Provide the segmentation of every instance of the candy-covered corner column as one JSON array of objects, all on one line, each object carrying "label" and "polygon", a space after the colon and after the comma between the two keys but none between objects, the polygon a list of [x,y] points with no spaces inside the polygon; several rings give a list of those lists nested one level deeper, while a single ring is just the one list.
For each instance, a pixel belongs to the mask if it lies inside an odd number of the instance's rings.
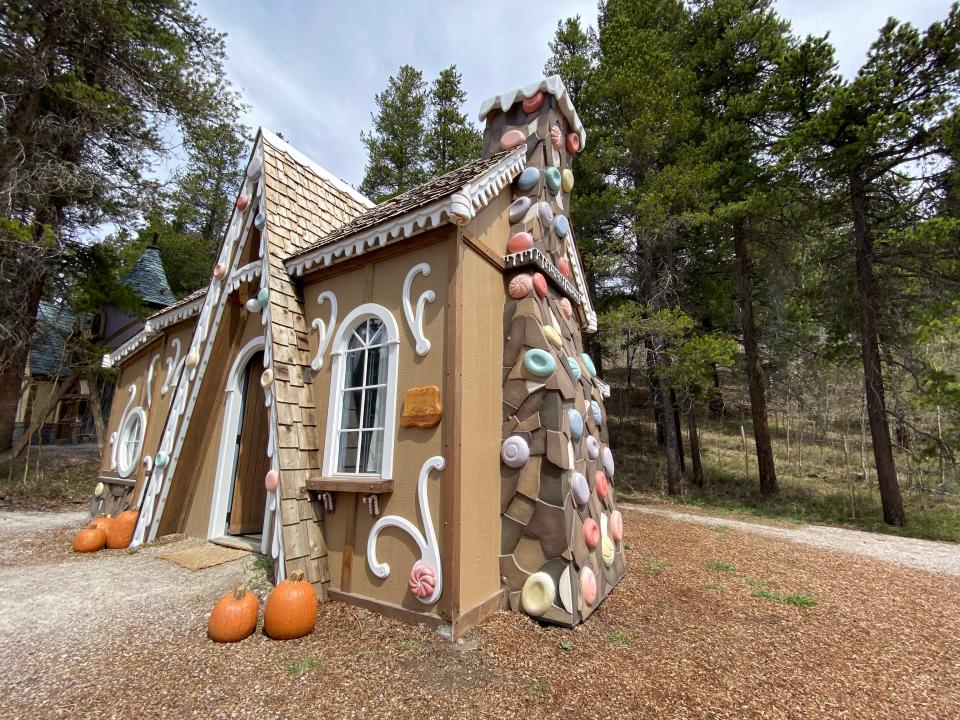
[{"label": "candy-covered corner column", "polygon": [[527,148],[527,167],[514,182],[509,235],[503,239],[506,266],[503,371],[503,418],[501,460],[501,579],[510,607],[547,622],[572,626],[586,619],[625,574],[622,515],[616,510],[613,456],[608,444],[607,417],[594,364],[583,348],[581,330],[587,323],[587,314],[574,273],[579,270],[569,213],[570,195],[575,180],[570,160],[583,144],[571,105],[563,100],[563,86],[550,81],[527,97],[520,93],[510,105],[487,112],[484,136],[484,156],[525,144]]}]

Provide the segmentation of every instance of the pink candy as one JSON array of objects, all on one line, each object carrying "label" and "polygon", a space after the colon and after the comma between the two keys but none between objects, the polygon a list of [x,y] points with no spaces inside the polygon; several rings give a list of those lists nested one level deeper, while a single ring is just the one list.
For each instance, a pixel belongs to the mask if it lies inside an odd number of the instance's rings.
[{"label": "pink candy", "polygon": [[427,598],[433,593],[437,583],[436,573],[430,565],[422,561],[417,561],[412,567],[409,580],[409,587],[412,593],[421,600]]}]

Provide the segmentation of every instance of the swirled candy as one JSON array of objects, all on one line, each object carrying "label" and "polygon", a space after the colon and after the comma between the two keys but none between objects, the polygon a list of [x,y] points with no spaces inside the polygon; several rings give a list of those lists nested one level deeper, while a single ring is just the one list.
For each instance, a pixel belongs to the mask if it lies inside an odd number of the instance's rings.
[{"label": "swirled candy", "polygon": [[528,461],[530,454],[529,445],[523,437],[512,435],[502,442],[501,455],[502,460],[508,467],[515,468],[522,467]]}]

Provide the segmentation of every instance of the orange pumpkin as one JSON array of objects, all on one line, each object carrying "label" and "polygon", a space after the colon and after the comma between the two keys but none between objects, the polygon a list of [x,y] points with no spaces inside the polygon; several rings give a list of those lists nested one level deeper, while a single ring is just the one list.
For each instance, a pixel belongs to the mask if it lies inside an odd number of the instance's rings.
[{"label": "orange pumpkin", "polygon": [[85,553],[94,552],[103,549],[106,543],[106,533],[101,527],[86,527],[78,532],[75,536],[73,543],[73,551],[80,553]]},{"label": "orange pumpkin", "polygon": [[237,642],[251,635],[256,629],[259,607],[259,602],[256,596],[248,592],[242,586],[220,598],[213,608],[208,623],[208,637],[216,642],[224,643],[231,642]]},{"label": "orange pumpkin", "polygon": [[129,510],[120,513],[112,519],[106,531],[107,539],[107,548],[114,549],[124,548],[128,547],[132,539],[138,516],[137,511]]},{"label": "orange pumpkin", "polygon": [[289,578],[278,584],[266,601],[264,613],[264,631],[272,638],[280,640],[299,638],[312,632],[315,626],[318,607],[318,603],[315,592],[311,584],[305,581],[303,571],[297,570]]},{"label": "orange pumpkin", "polygon": [[91,521],[87,526],[89,528],[99,528],[107,532],[112,522],[112,518],[106,514],[102,514]]}]

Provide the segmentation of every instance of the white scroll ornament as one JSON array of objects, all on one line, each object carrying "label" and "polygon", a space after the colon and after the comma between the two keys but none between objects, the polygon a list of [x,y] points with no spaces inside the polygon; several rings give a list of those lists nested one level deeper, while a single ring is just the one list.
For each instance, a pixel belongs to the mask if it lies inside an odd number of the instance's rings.
[{"label": "white scroll ornament", "polygon": [[410,294],[412,282],[417,273],[422,273],[424,277],[430,276],[431,268],[429,263],[418,263],[407,274],[404,282],[402,299],[404,312],[407,323],[416,341],[416,353],[420,356],[425,356],[431,348],[431,342],[424,336],[423,327],[423,317],[426,302],[434,302],[436,296],[433,290],[428,290],[421,294],[417,302],[416,314],[415,315],[410,300]]},{"label": "white scroll ornament", "polygon": [[442,471],[446,465],[443,456],[433,456],[426,461],[421,468],[418,483],[417,496],[426,536],[412,523],[406,519],[395,515],[381,517],[372,527],[367,542],[367,556],[370,569],[378,578],[387,578],[391,570],[389,564],[377,561],[376,544],[379,533],[387,527],[395,527],[409,534],[418,545],[421,556],[418,562],[429,566],[436,572],[436,583],[432,593],[419,601],[426,605],[434,604],[439,598],[442,592],[442,573],[440,555],[436,534],[433,526],[426,486],[431,470]]},{"label": "white scroll ornament", "polygon": [[319,294],[317,298],[317,304],[322,305],[325,300],[329,302],[331,306],[331,311],[329,324],[325,324],[323,320],[319,318],[314,319],[311,324],[318,332],[318,349],[316,354],[311,363],[311,367],[314,372],[318,372],[321,368],[323,364],[323,356],[331,339],[337,319],[337,314],[338,308],[337,299],[334,293],[330,291],[324,291]]}]

